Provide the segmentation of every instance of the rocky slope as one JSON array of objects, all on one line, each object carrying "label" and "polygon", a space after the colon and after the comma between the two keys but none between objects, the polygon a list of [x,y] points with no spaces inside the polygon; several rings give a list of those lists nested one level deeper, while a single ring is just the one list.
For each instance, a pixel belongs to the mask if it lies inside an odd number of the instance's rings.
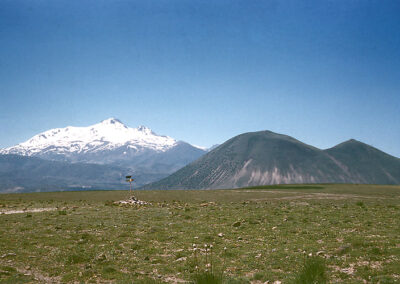
[{"label": "rocky slope", "polygon": [[400,184],[400,160],[363,143],[353,140],[346,142],[327,150],[322,150],[303,143],[291,137],[267,131],[262,131],[242,134],[231,139],[224,143],[194,162],[184,167],[169,177],[143,187],[149,189],[188,189],[229,188],[274,184],[311,183],[363,183],[386,184]]}]

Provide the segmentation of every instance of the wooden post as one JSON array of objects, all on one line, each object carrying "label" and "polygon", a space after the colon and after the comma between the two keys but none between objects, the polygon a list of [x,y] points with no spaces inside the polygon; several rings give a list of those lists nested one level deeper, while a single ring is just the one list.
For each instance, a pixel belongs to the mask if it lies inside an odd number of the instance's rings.
[{"label": "wooden post", "polygon": [[129,182],[130,184],[130,195],[132,192],[132,181],[133,181],[135,180],[131,177],[133,176],[126,176],[126,182]]}]

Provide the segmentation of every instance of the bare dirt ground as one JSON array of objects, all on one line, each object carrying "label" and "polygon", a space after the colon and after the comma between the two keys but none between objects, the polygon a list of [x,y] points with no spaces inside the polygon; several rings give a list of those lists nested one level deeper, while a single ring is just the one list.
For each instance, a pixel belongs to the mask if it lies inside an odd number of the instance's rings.
[{"label": "bare dirt ground", "polygon": [[0,215],[3,214],[12,214],[29,213],[36,213],[40,212],[53,211],[59,209],[57,208],[32,208],[28,209],[12,210],[0,210]]}]

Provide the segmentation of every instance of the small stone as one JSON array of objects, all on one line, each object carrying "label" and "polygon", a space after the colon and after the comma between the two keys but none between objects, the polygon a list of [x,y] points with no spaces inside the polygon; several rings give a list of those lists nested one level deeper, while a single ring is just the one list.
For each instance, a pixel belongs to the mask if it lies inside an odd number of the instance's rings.
[{"label": "small stone", "polygon": [[239,240],[243,240],[243,238],[239,236],[238,239]]},{"label": "small stone", "polygon": [[2,255],[1,258],[4,258],[8,256],[16,256],[16,254],[12,252],[11,253],[7,253]]},{"label": "small stone", "polygon": [[219,237],[223,237],[225,235],[223,233],[219,233],[218,236]]},{"label": "small stone", "polygon": [[102,253],[97,257],[98,262],[99,261],[103,261],[106,260],[106,255]]}]

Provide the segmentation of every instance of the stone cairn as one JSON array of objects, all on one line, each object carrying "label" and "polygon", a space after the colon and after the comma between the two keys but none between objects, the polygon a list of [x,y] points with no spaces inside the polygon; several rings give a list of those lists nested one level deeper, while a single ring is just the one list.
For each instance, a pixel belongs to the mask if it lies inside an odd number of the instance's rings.
[{"label": "stone cairn", "polygon": [[137,199],[136,197],[132,196],[125,200],[115,201],[114,204],[121,205],[150,205],[152,204],[144,201],[142,201]]}]

